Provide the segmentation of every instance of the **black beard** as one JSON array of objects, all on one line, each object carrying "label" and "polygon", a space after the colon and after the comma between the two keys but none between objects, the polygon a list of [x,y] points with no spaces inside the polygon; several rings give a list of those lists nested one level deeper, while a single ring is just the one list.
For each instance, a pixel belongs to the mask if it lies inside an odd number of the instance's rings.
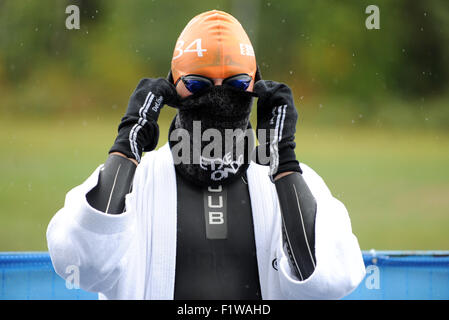
[{"label": "black beard", "polygon": [[[185,129],[190,135],[190,163],[184,163],[174,164],[178,173],[191,182],[199,186],[214,186],[226,184],[241,176],[247,169],[250,161],[248,152],[254,148],[254,139],[249,121],[254,93],[239,90],[226,86],[214,86],[201,92],[179,100],[177,107],[179,110],[177,115],[173,121],[169,131],[169,136],[174,129]],[[193,131],[194,121],[201,123],[201,138],[207,129],[217,129],[222,137],[221,145],[217,147],[221,152],[218,156],[200,157],[200,161],[194,162],[195,156],[202,155],[205,147],[213,145],[216,141],[192,141],[198,138],[194,136]],[[230,150],[225,148],[225,132],[230,130],[240,129],[248,138],[238,139],[240,143],[244,143],[243,149],[238,150],[235,142]],[[170,147],[174,146],[176,142],[169,139]],[[216,159],[210,163],[211,158]]]}]

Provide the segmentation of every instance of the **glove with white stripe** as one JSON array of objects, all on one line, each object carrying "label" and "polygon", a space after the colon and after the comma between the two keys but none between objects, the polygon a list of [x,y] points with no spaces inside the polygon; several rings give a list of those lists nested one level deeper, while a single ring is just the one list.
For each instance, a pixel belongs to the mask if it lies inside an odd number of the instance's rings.
[{"label": "glove with white stripe", "polygon": [[147,152],[155,149],[157,145],[159,136],[159,127],[157,123],[160,111],[164,104],[169,104],[177,98],[177,94],[175,86],[164,78],[160,78],[154,79],[146,78],[141,80],[130,98],[127,110],[118,128],[118,135],[109,153],[116,152],[124,153],[128,158],[132,158],[139,162],[143,151]]},{"label": "glove with white stripe", "polygon": [[[270,177],[273,179],[276,175],[283,172],[294,171],[302,173],[294,151],[295,147],[295,136],[298,114],[295,107],[291,90],[287,85],[269,80],[260,80],[255,83],[253,91],[258,94],[257,113],[257,129],[256,134],[260,144],[258,148],[263,147],[269,151]],[[257,162],[261,164],[267,164],[267,161],[263,161],[259,152],[264,156],[262,151],[257,150]],[[261,134],[261,129],[265,131],[265,139]]]}]

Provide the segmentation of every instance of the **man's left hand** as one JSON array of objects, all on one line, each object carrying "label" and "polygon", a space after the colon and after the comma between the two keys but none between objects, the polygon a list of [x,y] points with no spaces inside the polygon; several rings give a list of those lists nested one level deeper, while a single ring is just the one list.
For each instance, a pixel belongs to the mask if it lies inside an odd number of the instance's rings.
[{"label": "man's left hand", "polygon": [[[258,94],[257,113],[257,129],[256,134],[259,139],[259,129],[266,130],[266,137],[270,137],[264,141],[259,141],[259,143],[265,143],[265,145],[270,151],[269,155],[270,159],[270,175],[272,178],[283,173],[292,172],[296,171],[302,173],[294,151],[296,145],[295,140],[296,125],[298,117],[298,114],[295,107],[291,90],[287,85],[269,80],[258,80],[254,86],[254,92]],[[270,136],[270,129],[275,134]]]}]

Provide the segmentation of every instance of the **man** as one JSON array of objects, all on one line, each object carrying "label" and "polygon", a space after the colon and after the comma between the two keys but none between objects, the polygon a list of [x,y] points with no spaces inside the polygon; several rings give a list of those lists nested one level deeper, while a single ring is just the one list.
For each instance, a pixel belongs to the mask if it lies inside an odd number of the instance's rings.
[{"label": "man", "polygon": [[[61,277],[67,277],[65,270],[69,265],[79,268],[80,288],[100,293],[99,298],[108,299],[334,299],[343,297],[355,289],[366,274],[358,241],[352,232],[348,214],[343,204],[333,197],[323,181],[312,169],[296,160],[294,138],[297,115],[291,91],[285,84],[261,80],[251,43],[239,22],[226,12],[213,10],[198,15],[189,22],[179,37],[175,47],[168,79],[142,79],[132,95],[126,112],[119,126],[118,135],[104,165],[99,166],[85,182],[68,193],[64,207],[52,218],[47,231],[48,246],[55,270]],[[159,135],[157,120],[163,104],[177,108],[178,112],[169,130],[169,143],[155,151]],[[259,145],[254,151],[249,118],[253,99],[257,95],[257,134]]]}]

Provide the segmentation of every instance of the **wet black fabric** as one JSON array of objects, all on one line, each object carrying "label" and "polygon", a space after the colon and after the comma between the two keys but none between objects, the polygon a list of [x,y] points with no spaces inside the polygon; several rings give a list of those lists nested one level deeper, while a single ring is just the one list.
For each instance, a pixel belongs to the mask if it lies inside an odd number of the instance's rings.
[{"label": "wet black fabric", "polygon": [[143,78],[139,83],[130,98],[126,112],[121,121],[118,127],[118,135],[113,145],[108,153],[119,152],[130,158],[136,159],[139,163],[143,151],[147,152],[154,150],[157,145],[159,134],[159,127],[157,122],[161,109],[165,103],[170,104],[177,99],[177,94],[176,89],[173,84],[162,78],[153,79],[151,78]]},{"label": "wet black fabric", "polygon": [[[170,134],[173,129],[183,129],[190,133],[190,162],[176,164],[177,169],[187,179],[200,186],[217,185],[229,182],[246,170],[248,165],[250,152],[254,147],[254,138],[252,133],[245,138],[245,132],[248,127],[250,114],[255,94],[251,92],[239,90],[226,85],[214,86],[180,100],[177,103],[178,113],[170,129]],[[220,139],[204,142],[201,138],[208,129],[214,129],[219,133]],[[232,146],[226,145],[227,138],[232,138],[232,132],[236,133],[235,129],[241,131],[235,137],[235,141]],[[195,137],[194,132],[194,124],[200,124],[201,137]],[[204,154],[206,146],[214,151],[213,155]],[[218,174],[214,172],[217,166],[227,174]],[[244,145],[243,152],[236,145]]]},{"label": "wet black fabric", "polygon": [[[236,299],[257,300],[261,298],[252,213],[249,192],[245,174],[222,188],[226,191],[226,218],[227,230],[225,239],[208,239],[206,233],[206,220],[204,198],[207,187],[199,187],[189,182],[177,172],[177,244],[175,284],[174,299],[206,299],[210,300],[227,299]],[[216,199],[213,204],[217,204]]]},{"label": "wet black fabric", "polygon": [[[292,171],[302,173],[299,163],[296,158],[295,149],[296,145],[295,140],[295,136],[298,114],[295,106],[292,92],[289,86],[285,84],[269,80],[260,80],[254,84],[254,92],[258,94],[257,111],[257,129],[256,134],[259,134],[260,130],[275,130],[276,134],[272,141],[266,141],[265,149],[270,151],[270,174],[274,177],[278,174],[285,172]],[[267,163],[259,163],[264,165]],[[271,145],[271,149],[268,145]]]}]

